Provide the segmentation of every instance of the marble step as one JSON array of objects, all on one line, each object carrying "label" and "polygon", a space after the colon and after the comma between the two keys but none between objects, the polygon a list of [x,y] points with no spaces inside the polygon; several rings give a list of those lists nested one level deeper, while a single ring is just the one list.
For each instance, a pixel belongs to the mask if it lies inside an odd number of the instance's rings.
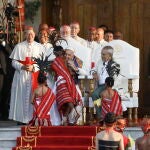
[{"label": "marble step", "polygon": [[1,150],[12,150],[12,148],[1,147],[3,148],[0,147]]},{"label": "marble step", "polygon": [[9,127],[5,128],[0,128],[0,139],[4,139],[9,138],[16,139],[16,137],[21,136],[21,128],[19,127],[12,127],[8,128]]},{"label": "marble step", "polygon": [[0,150],[11,150],[13,149],[11,148],[16,146],[16,138],[20,136],[21,136],[21,127],[17,126],[9,126],[11,127],[7,126],[9,127],[0,127]]},{"label": "marble step", "polygon": [[0,138],[0,150],[11,149],[13,149],[11,148],[16,146],[16,139],[12,138]]},{"label": "marble step", "polygon": [[135,140],[139,137],[143,136],[143,133],[141,128],[139,127],[126,127],[124,131],[124,133],[126,136],[130,136],[131,137]]}]

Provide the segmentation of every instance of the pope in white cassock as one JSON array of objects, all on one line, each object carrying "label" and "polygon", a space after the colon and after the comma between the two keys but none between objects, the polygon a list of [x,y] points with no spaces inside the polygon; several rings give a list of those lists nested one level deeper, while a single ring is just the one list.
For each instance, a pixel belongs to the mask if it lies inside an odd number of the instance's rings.
[{"label": "pope in white cassock", "polygon": [[31,98],[30,98],[33,85],[34,85],[34,75],[38,69],[36,65],[32,63],[31,57],[40,57],[40,56],[44,51],[44,49],[42,45],[34,41],[35,35],[35,34],[32,27],[28,27],[26,30],[26,40],[16,45],[13,51],[10,56],[10,57],[12,60],[12,65],[15,69],[15,72],[12,85],[11,92],[10,108],[9,115],[9,119],[12,119],[18,121],[18,122],[27,123],[32,119],[33,109],[33,107],[31,103]]},{"label": "pope in white cassock", "polygon": [[68,42],[66,43],[65,41],[61,41],[60,45],[64,48],[62,49],[66,49],[68,47],[72,47],[76,52],[76,56],[82,60],[84,65],[84,68],[86,71],[88,75],[91,68],[91,49],[86,47],[86,46],[81,45],[80,43],[71,37],[71,29],[68,25],[64,25],[62,26],[61,26],[60,30],[60,34],[62,38],[63,38]]}]

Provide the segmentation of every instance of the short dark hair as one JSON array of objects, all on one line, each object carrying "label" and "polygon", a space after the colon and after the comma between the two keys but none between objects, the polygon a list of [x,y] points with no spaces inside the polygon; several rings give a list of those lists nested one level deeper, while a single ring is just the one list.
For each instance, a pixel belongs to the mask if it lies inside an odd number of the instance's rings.
[{"label": "short dark hair", "polygon": [[105,34],[110,33],[114,35],[114,31],[110,30],[107,30],[103,33]]},{"label": "short dark hair", "polygon": [[56,46],[55,44],[53,51],[53,52],[56,57],[62,55],[64,55],[65,52],[62,46]]},{"label": "short dark hair", "polygon": [[116,117],[114,113],[113,112],[109,112],[105,115],[104,122],[109,125],[110,124],[111,125],[116,122]]},{"label": "short dark hair", "polygon": [[97,27],[99,28],[103,28],[104,30],[105,31],[109,29],[107,25],[103,24],[102,24]]},{"label": "short dark hair", "polygon": [[38,79],[37,79],[39,84],[41,84],[45,83],[46,79],[47,80],[46,76],[43,72],[39,72]]},{"label": "short dark hair", "polygon": [[114,79],[111,77],[107,77],[105,80],[105,84],[109,87],[113,87],[114,83]]}]

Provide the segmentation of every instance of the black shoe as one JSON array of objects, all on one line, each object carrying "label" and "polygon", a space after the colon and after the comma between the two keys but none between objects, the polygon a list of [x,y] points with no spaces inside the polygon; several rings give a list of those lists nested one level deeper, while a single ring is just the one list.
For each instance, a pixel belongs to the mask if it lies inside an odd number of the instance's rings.
[{"label": "black shoe", "polygon": [[75,126],[77,124],[73,123],[68,123],[68,126]]},{"label": "black shoe", "polygon": [[26,123],[18,122],[17,121],[17,125],[26,125]]}]

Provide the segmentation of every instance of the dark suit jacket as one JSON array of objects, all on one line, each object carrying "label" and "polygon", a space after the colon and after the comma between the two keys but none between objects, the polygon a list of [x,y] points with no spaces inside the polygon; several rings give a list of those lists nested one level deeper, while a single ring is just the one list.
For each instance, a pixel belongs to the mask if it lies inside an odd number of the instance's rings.
[{"label": "dark suit jacket", "polygon": [[115,62],[116,61],[110,60],[107,65],[106,68],[107,71],[109,76],[112,77],[114,77],[114,75],[117,75],[117,77],[120,72],[120,65]]},{"label": "dark suit jacket", "polygon": [[1,44],[0,46],[0,74],[6,74],[6,64],[7,62],[6,63],[5,52],[5,46],[4,48]]}]

